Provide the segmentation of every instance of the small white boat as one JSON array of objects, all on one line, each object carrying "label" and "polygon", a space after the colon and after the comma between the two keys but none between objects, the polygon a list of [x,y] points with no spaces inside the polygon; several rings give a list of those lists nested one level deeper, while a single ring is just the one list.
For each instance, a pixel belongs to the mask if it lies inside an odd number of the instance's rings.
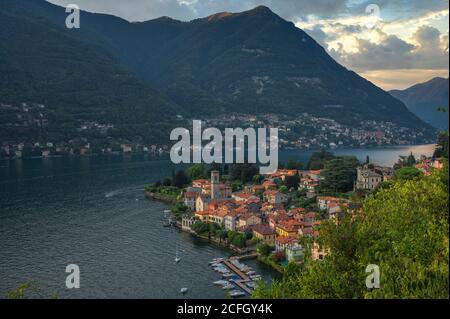
[{"label": "small white boat", "polygon": [[233,284],[229,283],[225,285],[221,288],[225,290],[230,290],[235,288],[235,286]]},{"label": "small white boat", "polygon": [[234,274],[232,273],[225,273],[227,274],[223,274],[223,278],[230,278],[234,276]]},{"label": "small white boat", "polygon": [[230,296],[233,298],[244,297],[246,294],[243,292],[239,290],[234,290],[230,292]]},{"label": "small white boat", "polygon": [[224,286],[228,284],[228,281],[223,280],[219,280],[212,283],[215,285],[220,286]]},{"label": "small white boat", "polygon": [[177,257],[175,257],[174,261],[176,262],[174,263],[179,263],[181,260],[181,258]]},{"label": "small white boat", "polygon": [[185,294],[188,292],[188,288],[181,288],[180,291],[180,293],[184,295]]},{"label": "small white boat", "polygon": [[246,286],[252,289],[255,289],[256,287],[256,283],[254,282],[246,282],[246,284],[245,282]]},{"label": "small white boat", "polygon": [[250,276],[253,275],[257,274],[256,273],[255,271],[248,271],[246,274]]}]

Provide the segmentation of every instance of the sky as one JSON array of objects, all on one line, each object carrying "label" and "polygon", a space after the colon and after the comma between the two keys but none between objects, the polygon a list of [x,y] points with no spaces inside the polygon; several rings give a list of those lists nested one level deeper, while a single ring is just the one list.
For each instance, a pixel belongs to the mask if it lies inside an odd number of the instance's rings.
[{"label": "sky", "polygon": [[58,5],[76,4],[83,10],[115,15],[130,21],[143,21],[165,16],[185,21],[203,17],[219,12],[238,12],[248,10],[260,5],[267,6],[280,16],[293,22],[320,43],[335,60],[386,90],[406,88],[417,83],[424,82],[436,76],[449,77],[448,47],[449,39],[449,0],[48,0]]}]

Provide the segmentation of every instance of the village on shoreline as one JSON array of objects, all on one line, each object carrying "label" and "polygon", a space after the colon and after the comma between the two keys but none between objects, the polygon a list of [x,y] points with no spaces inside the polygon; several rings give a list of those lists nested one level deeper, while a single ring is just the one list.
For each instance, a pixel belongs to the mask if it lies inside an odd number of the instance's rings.
[{"label": "village on shoreline", "polygon": [[363,199],[394,179],[406,179],[421,175],[431,175],[434,169],[440,169],[444,166],[439,159],[423,157],[417,159],[412,155],[403,157],[392,167],[383,167],[372,164],[368,157],[365,163],[360,163],[355,157],[335,157],[332,153],[321,151],[313,154],[306,170],[301,163],[292,162],[282,163],[276,173],[260,176],[256,166],[249,164],[235,164],[230,167],[198,164],[192,166],[186,171],[174,172],[172,177],[145,187],[145,191],[147,199],[164,201],[171,204],[171,217],[165,222],[165,226],[174,226],[183,231],[230,249],[237,255],[251,255],[257,257],[259,261],[282,273],[289,264],[302,264],[307,257],[312,260],[323,260],[329,252],[320,242],[320,225],[326,222],[338,223],[340,219],[348,214],[355,214],[362,210]]}]

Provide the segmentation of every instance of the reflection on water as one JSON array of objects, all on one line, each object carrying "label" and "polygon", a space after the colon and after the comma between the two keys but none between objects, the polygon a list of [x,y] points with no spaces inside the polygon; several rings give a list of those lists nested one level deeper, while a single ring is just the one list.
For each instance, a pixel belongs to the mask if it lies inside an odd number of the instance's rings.
[{"label": "reflection on water", "polygon": [[[193,238],[189,235],[162,226],[163,211],[168,208],[163,203],[144,201],[142,189],[145,184],[171,175],[173,165],[167,161],[150,161],[142,157],[112,157],[34,159],[21,161],[11,161],[2,166],[0,184],[0,297],[4,297],[9,290],[30,279],[37,283],[41,291],[39,296],[50,297],[55,293],[61,298],[181,298],[180,287],[190,287],[186,298],[224,298],[224,292],[211,284],[221,278],[207,266],[213,258],[228,256],[229,252]],[[79,265],[81,274],[81,289],[67,290],[65,286],[65,267],[72,263]],[[255,262],[251,262],[256,270],[269,280],[274,272]],[[182,260],[178,265],[173,263],[177,246]]]},{"label": "reflection on water", "polygon": [[[108,157],[57,158],[0,161],[0,297],[30,278],[40,287],[40,296],[49,297],[56,293],[60,298],[180,298],[180,287],[189,287],[188,298],[221,298],[225,295],[222,290],[212,286],[213,281],[221,278],[207,266],[210,259],[227,256],[229,252],[196,239],[187,234],[163,227],[161,222],[165,204],[143,200],[142,186],[171,175],[172,169],[181,169],[167,161],[156,161],[140,156],[110,156]],[[411,152],[416,155],[432,155],[433,145],[365,150],[336,150],[338,155],[354,155],[363,161],[368,154],[373,162],[383,165],[392,165],[400,155],[407,155]],[[69,290],[65,288],[66,264],[79,264],[81,273],[81,289]],[[312,152],[290,151],[280,153],[281,160],[291,159],[306,162]],[[250,265],[268,281],[274,274],[269,268],[250,260]],[[182,261],[178,264],[172,263],[178,246]]]}]

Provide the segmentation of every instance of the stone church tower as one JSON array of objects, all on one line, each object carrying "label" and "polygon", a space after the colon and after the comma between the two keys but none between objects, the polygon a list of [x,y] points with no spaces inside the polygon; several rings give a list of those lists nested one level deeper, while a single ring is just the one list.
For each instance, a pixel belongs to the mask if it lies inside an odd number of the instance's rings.
[{"label": "stone church tower", "polygon": [[211,171],[211,199],[217,199],[221,198],[220,188],[219,181],[219,175],[220,175],[219,171]]}]

